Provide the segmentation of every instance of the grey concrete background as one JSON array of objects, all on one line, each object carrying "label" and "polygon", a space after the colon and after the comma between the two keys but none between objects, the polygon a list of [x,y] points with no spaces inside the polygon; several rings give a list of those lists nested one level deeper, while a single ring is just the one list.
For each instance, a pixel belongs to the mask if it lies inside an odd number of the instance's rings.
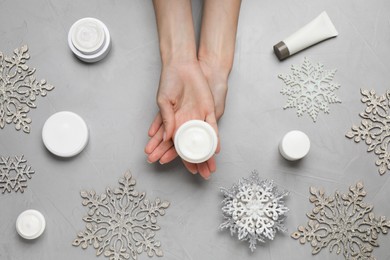
[{"label": "grey concrete background", "polygon": [[[307,222],[305,214],[313,208],[308,199],[310,186],[323,187],[329,195],[337,189],[344,192],[359,180],[363,180],[368,194],[365,201],[374,205],[374,213],[390,217],[389,188],[389,173],[380,176],[374,163],[376,159],[374,154],[366,152],[367,146],[362,143],[356,144],[344,136],[351,126],[360,122],[358,115],[365,107],[360,101],[360,88],[374,88],[379,95],[389,88],[390,50],[390,2],[386,0],[367,1],[363,0],[326,1],[312,0],[244,0],[241,9],[234,66],[230,78],[226,112],[219,125],[223,151],[217,157],[218,170],[208,182],[188,173],[179,161],[166,165],[151,165],[147,163],[143,150],[148,139],[147,130],[157,110],[155,95],[159,79],[160,61],[154,13],[151,1],[53,0],[0,0],[0,50],[9,55],[17,47],[28,43],[31,57],[27,64],[37,69],[36,78],[44,78],[56,87],[48,96],[37,100],[38,108],[28,113],[33,120],[31,134],[17,132],[11,124],[0,130],[0,155],[10,156],[23,154],[36,172],[24,194],[0,194],[0,259],[96,259],[94,249],[84,250],[70,246],[77,233],[85,228],[82,218],[87,212],[81,205],[80,190],[85,189],[103,192],[106,186],[114,187],[126,169],[130,169],[137,181],[137,190],[146,191],[149,198],[159,197],[170,201],[171,205],[165,216],[159,218],[160,230],[156,236],[162,243],[166,259],[174,260],[227,259],[342,259],[324,249],[319,255],[312,256],[310,245],[301,245],[289,236],[298,226]],[[273,179],[277,185],[292,192],[286,203],[290,209],[285,223],[289,230],[286,234],[277,234],[275,240],[260,246],[252,255],[247,244],[230,237],[229,232],[218,232],[217,228],[222,221],[219,186],[229,187],[240,178],[249,175],[256,168],[263,178]],[[334,80],[342,85],[336,94],[343,100],[342,104],[331,105],[330,115],[320,114],[316,124],[306,115],[298,119],[295,109],[282,110],[287,98],[279,93],[284,84],[276,77],[280,73],[289,73],[291,64],[301,64],[305,56],[314,62],[322,62],[327,69],[339,69]],[[46,151],[41,140],[41,129],[46,119],[52,114],[64,109],[79,113],[89,125],[91,141],[81,154],[71,159],[64,160],[56,158]],[[68,28],[78,19],[89,16],[101,19],[108,27],[112,36],[112,51],[104,60],[95,64],[84,64],[74,57],[67,45]],[[315,17],[326,9],[339,32],[338,37],[315,46],[282,62],[278,61],[272,51],[272,46]],[[277,150],[278,142],[285,133],[296,128],[307,133],[313,143],[308,156],[299,163],[291,164],[282,159]],[[43,236],[32,243],[19,238],[15,230],[15,220],[19,213],[28,208],[38,209],[46,216],[47,228]],[[390,235],[379,237],[380,247],[373,250],[377,259],[390,259]],[[197,32],[200,25],[202,2],[193,0],[193,11]],[[144,253],[139,259],[149,259]]]}]

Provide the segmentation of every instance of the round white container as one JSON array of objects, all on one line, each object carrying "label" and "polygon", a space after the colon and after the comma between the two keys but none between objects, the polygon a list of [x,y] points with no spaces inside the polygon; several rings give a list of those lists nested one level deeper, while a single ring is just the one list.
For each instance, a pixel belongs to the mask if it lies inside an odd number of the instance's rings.
[{"label": "round white container", "polygon": [[200,120],[190,120],[179,127],[179,128],[176,132],[174,139],[175,148],[179,156],[184,160],[188,162],[195,163],[199,163],[207,161],[211,157],[213,156],[216,150],[218,142],[218,138],[215,131],[210,124]]},{"label": "round white container", "polygon": [[107,55],[110,50],[111,44],[110,34],[105,24],[99,20],[95,18],[88,18],[83,18],[75,22],[70,29],[68,35],[68,44],[73,53],[81,60],[89,63],[96,62],[102,59]]},{"label": "round white container", "polygon": [[300,131],[296,130],[288,132],[288,133],[284,136],[279,144],[279,150],[282,156],[286,159],[291,161],[295,161],[300,159],[306,156],[308,153],[310,149],[310,141],[307,135],[304,133]]},{"label": "round white container", "polygon": [[43,127],[42,134],[43,143],[50,152],[58,156],[63,157],[71,157],[76,155],[82,151],[88,143],[89,135],[88,128],[84,120],[78,115],[72,112],[67,111],[63,111],[54,114],[47,119]]},{"label": "round white container", "polygon": [[40,212],[36,210],[31,209],[23,212],[19,215],[16,221],[16,229],[18,234],[25,239],[29,239],[29,240],[38,238],[44,231],[46,226],[46,222],[44,217]]}]

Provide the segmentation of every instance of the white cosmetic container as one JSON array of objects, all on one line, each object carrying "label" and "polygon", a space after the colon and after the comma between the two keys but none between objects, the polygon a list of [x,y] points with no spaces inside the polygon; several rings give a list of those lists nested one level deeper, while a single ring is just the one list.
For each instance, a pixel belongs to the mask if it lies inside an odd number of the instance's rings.
[{"label": "white cosmetic container", "polygon": [[16,221],[16,229],[18,234],[25,239],[29,239],[30,240],[38,238],[44,231],[46,226],[46,222],[44,217],[39,211],[30,209],[23,212],[19,215]]},{"label": "white cosmetic container", "polygon": [[63,157],[71,157],[76,155],[82,151],[87,144],[89,137],[88,127],[83,119],[78,115],[72,112],[67,111],[63,111],[54,114],[47,119],[43,127],[42,134],[43,143],[50,152],[58,156]]},{"label": "white cosmetic container", "polygon": [[179,127],[175,134],[174,140],[175,148],[179,156],[184,160],[188,162],[195,163],[200,163],[206,161],[213,156],[216,150],[218,142],[218,138],[216,133],[210,124],[200,120],[190,120]]},{"label": "white cosmetic container", "polygon": [[110,50],[111,44],[110,34],[107,27],[104,23],[97,19],[87,17],[89,18],[83,18],[75,22],[70,29],[68,35],[68,44],[73,53],[81,60],[89,63],[96,62],[102,59],[107,55]]},{"label": "white cosmetic container", "polygon": [[273,47],[275,53],[279,60],[283,60],[292,55],[304,49],[329,38],[336,37],[338,33],[329,17],[325,11],[320,14],[320,15],[290,36],[284,40],[280,42]]},{"label": "white cosmetic container", "polygon": [[307,135],[304,133],[300,131],[296,130],[288,132],[285,136],[284,136],[279,144],[279,150],[281,155],[286,159],[290,161],[295,161],[301,159],[307,155],[310,149],[310,141]]}]

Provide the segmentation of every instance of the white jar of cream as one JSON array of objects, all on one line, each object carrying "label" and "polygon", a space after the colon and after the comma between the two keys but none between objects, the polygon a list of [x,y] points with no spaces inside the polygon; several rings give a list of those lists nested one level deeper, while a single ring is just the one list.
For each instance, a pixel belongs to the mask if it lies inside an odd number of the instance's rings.
[{"label": "white jar of cream", "polygon": [[30,240],[35,239],[42,235],[44,231],[46,226],[46,222],[44,216],[39,211],[31,209],[30,209],[21,213],[18,217],[16,223],[16,229],[19,235],[25,239],[26,239]]},{"label": "white jar of cream", "polygon": [[107,27],[104,23],[97,19],[87,17],[89,18],[83,18],[75,22],[70,29],[68,35],[68,44],[73,53],[81,60],[89,63],[96,62],[102,59],[107,55],[110,50],[111,44],[110,34]]},{"label": "white jar of cream", "polygon": [[179,127],[175,134],[174,140],[175,148],[179,156],[184,160],[188,162],[195,163],[200,163],[206,161],[213,156],[216,150],[218,142],[218,138],[216,133],[210,124],[200,120],[190,120],[185,123]]}]

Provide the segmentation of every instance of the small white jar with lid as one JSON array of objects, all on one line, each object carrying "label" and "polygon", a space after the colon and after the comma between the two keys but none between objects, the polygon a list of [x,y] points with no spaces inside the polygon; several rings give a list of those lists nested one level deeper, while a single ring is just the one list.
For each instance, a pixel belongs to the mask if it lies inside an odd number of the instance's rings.
[{"label": "small white jar with lid", "polygon": [[44,231],[46,226],[46,222],[44,217],[39,211],[31,209],[30,209],[21,213],[18,217],[16,221],[16,229],[18,234],[25,239],[26,239],[30,240],[35,239],[42,235]]},{"label": "small white jar with lid", "polygon": [[88,18],[83,18],[75,22],[70,29],[68,35],[68,44],[73,53],[81,60],[89,63],[96,62],[102,59],[107,55],[110,50],[111,44],[110,34],[105,24],[99,20],[95,18],[86,17]]},{"label": "small white jar with lid", "polygon": [[89,133],[87,125],[83,119],[77,114],[69,111],[62,111],[54,114],[47,119],[43,127],[42,132],[42,136],[43,142],[46,148],[52,153],[58,156],[63,157],[71,157],[76,155],[82,151],[86,146],[88,142],[89,137]]},{"label": "small white jar with lid", "polygon": [[179,156],[184,160],[188,162],[195,163],[200,163],[206,161],[213,156],[216,150],[218,142],[218,138],[216,133],[210,124],[200,120],[190,120],[180,126],[178,130],[176,131],[174,139],[175,148]]},{"label": "small white jar with lid", "polygon": [[284,135],[284,136],[279,144],[279,150],[282,156],[286,159],[290,161],[295,161],[301,159],[307,155],[310,149],[310,140],[308,136],[304,133],[302,131],[294,130],[293,130]]}]

